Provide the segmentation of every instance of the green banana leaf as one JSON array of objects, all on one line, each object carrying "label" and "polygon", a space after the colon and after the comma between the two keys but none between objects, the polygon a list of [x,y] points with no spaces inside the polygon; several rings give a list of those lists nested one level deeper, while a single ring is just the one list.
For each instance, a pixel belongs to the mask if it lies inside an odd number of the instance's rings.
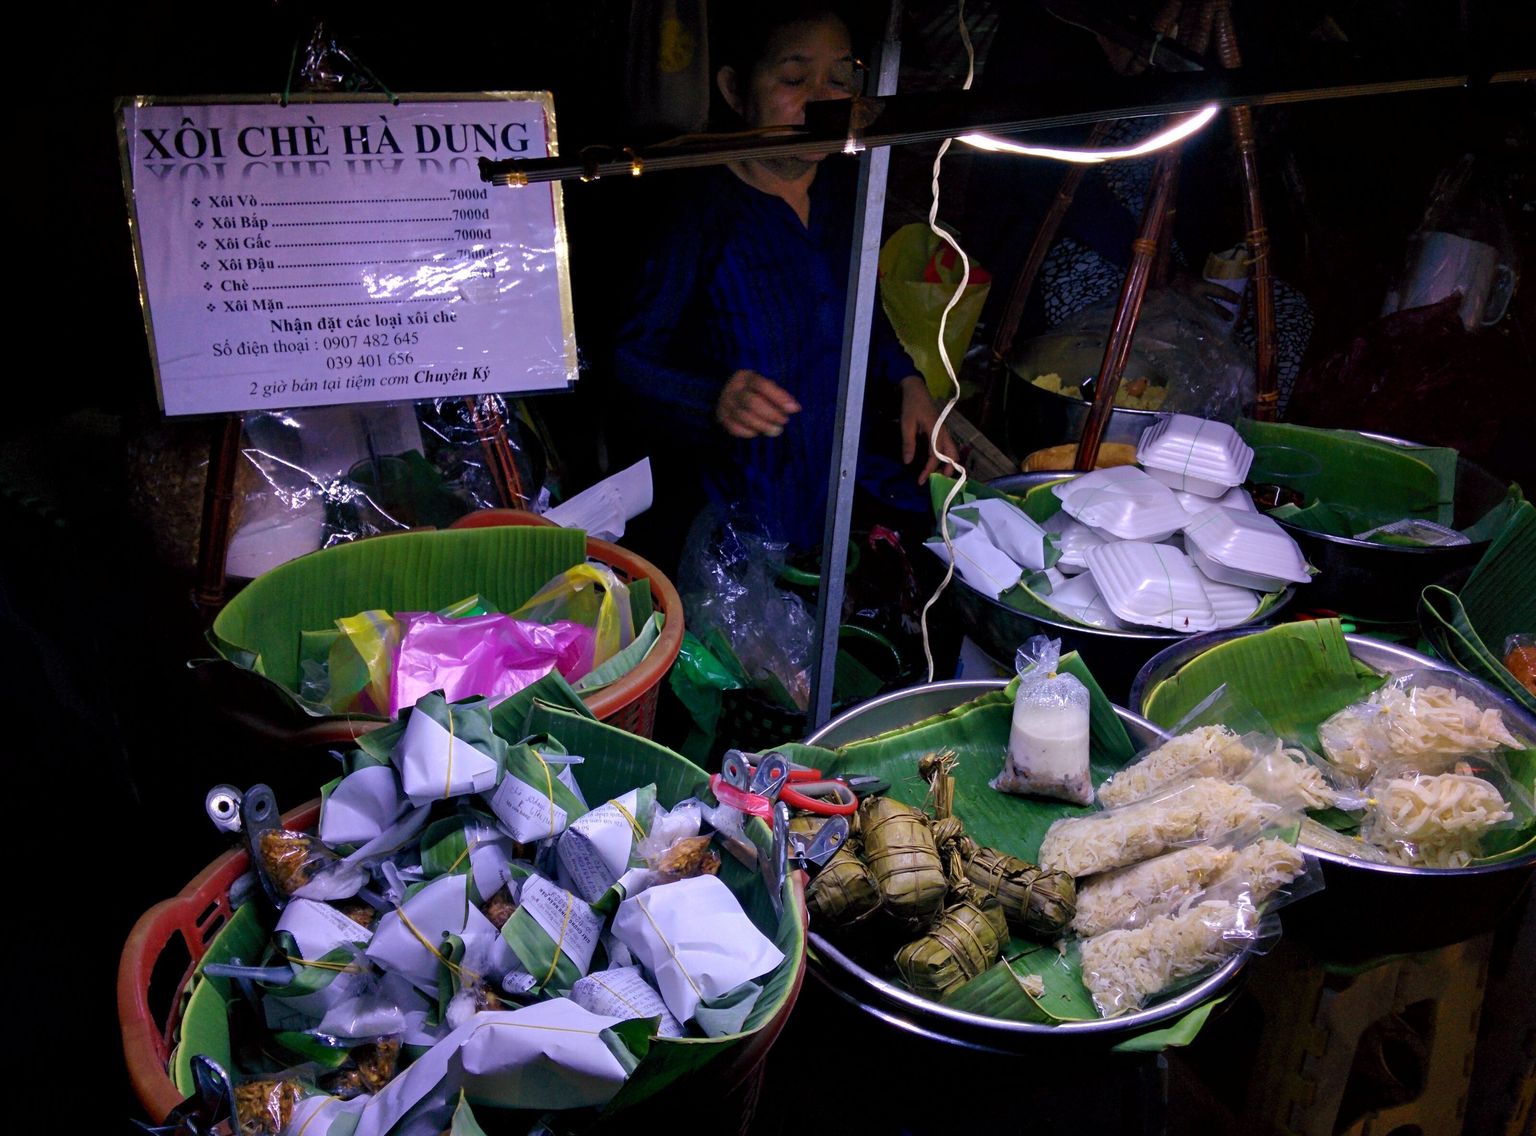
[{"label": "green banana leaf", "polygon": [[1140,712],[1165,729],[1177,722],[1223,682],[1253,705],[1279,735],[1318,751],[1317,725],[1343,707],[1362,700],[1384,683],[1383,677],[1352,656],[1338,619],[1292,622],[1217,644],[1144,693]]},{"label": "green banana leaf", "polygon": [[174,1084],[185,1099],[197,1092],[191,1066],[192,1057],[204,1054],[226,1069],[234,1067],[228,1016],[230,1004],[240,996],[230,979],[205,975],[202,968],[209,963],[227,963],[236,958],[249,965],[261,957],[270,936],[270,926],[264,924],[259,903],[246,903],[236,910],[210,943],[189,985],[189,994],[181,1016],[177,1045],[172,1057],[170,1072]]},{"label": "green banana leaf", "polygon": [[[1321,752],[1316,727],[1339,709],[1364,699],[1386,679],[1352,656],[1338,620],[1329,619],[1286,624],[1218,644],[1184,665],[1178,672],[1154,685],[1143,696],[1142,714],[1165,729],[1178,721],[1204,697],[1223,684],[1252,703],[1279,736]],[[1474,863],[1495,863],[1522,855],[1536,844],[1535,819],[1521,828],[1491,832],[1483,845],[1489,854]],[[1536,749],[1500,751],[1515,781],[1529,793],[1536,792]],[[1348,829],[1357,823],[1350,815],[1332,810],[1314,815],[1314,819],[1335,828]]]},{"label": "green banana leaf", "polygon": [[1489,649],[1472,623],[1459,596],[1440,585],[1429,585],[1422,592],[1419,605],[1420,621],[1436,652],[1451,663],[1496,685],[1521,705],[1536,713],[1536,698],[1505,666],[1500,656]]},{"label": "green banana leaf", "polygon": [[[1407,517],[1417,517],[1448,525],[1452,523],[1455,491],[1456,451],[1441,447],[1406,447],[1370,439],[1354,431],[1325,429],[1243,419],[1236,424],[1239,434],[1256,451],[1247,481],[1257,484],[1278,484],[1302,493],[1309,507],[1275,512],[1296,525],[1346,537],[1383,523]],[[1333,531],[1342,525],[1353,531]]]}]

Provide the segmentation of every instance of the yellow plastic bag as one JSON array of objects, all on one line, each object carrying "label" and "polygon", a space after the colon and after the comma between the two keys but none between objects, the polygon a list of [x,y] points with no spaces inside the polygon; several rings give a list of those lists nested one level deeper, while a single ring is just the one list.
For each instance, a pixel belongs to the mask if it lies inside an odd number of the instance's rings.
[{"label": "yellow plastic bag", "polygon": [[400,623],[387,611],[372,610],[335,620],[339,635],[330,647],[328,666],[331,679],[331,709],[338,713],[359,710],[366,713],[388,714],[393,663],[401,635]]},{"label": "yellow plastic bag", "polygon": [[[879,258],[879,291],[883,306],[899,340],[922,372],[931,395],[946,400],[953,391],[938,352],[938,333],[940,317],[958,285],[962,267],[950,246],[920,222],[900,227],[883,245]],[[991,276],[972,262],[970,280],[946,324],[945,346],[956,372],[969,345],[990,288]]]},{"label": "yellow plastic bag", "polygon": [[552,579],[521,607],[511,613],[514,618],[548,624],[560,620],[568,620],[595,628],[593,668],[600,666],[634,640],[635,632],[627,585],[607,566],[589,562],[571,568]]}]

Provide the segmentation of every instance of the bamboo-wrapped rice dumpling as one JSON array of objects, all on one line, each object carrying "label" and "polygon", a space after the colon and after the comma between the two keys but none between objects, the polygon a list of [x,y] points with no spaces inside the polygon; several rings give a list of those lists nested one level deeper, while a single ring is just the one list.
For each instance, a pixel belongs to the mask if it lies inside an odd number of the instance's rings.
[{"label": "bamboo-wrapped rice dumpling", "polygon": [[921,938],[904,946],[896,955],[896,967],[904,981],[915,993],[939,1000],[945,993],[982,973],[998,958],[1009,937],[1006,919],[1001,906],[995,899],[974,889],[966,889],[968,896],[946,909],[937,923]]},{"label": "bamboo-wrapped rice dumpling", "polygon": [[1076,887],[1073,879],[1068,873],[1043,869],[1016,857],[980,846],[967,836],[962,842],[966,878],[974,887],[998,900],[1005,914],[1009,928],[1016,934],[1040,938],[1051,938],[1062,932],[1073,919],[1076,909]]},{"label": "bamboo-wrapped rice dumpling", "polygon": [[929,821],[925,815],[897,801],[876,797],[865,800],[860,810],[860,825],[864,846],[864,861],[869,867],[879,888],[886,911],[900,924],[915,932],[926,929],[942,909],[949,886]]}]

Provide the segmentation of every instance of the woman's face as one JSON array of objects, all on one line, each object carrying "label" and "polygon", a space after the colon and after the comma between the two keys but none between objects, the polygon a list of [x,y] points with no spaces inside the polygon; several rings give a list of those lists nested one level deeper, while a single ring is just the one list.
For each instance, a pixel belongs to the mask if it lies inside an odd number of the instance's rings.
[{"label": "woman's face", "polygon": [[731,68],[722,69],[720,83],[728,103],[752,127],[803,124],[806,102],[850,97],[854,92],[854,62],[848,30],[842,21],[831,15],[784,25],[771,36],[762,54],[744,83]]}]

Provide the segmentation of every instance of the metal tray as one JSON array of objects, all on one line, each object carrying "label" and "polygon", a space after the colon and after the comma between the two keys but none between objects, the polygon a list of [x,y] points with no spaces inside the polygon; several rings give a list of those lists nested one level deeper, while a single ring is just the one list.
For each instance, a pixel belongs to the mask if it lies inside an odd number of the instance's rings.
[{"label": "metal tray", "polygon": [[[903,1033],[943,1044],[993,1052],[1016,1053],[1070,1040],[1111,1045],[1131,1035],[1170,1021],[1225,990],[1244,968],[1251,952],[1246,947],[1201,981],[1137,1012],[1110,1019],[1050,1024],[1008,1021],[954,1009],[921,997],[860,965],[811,927],[809,935],[811,974],[842,1000]],[[807,743],[831,748],[905,726],[946,711],[1006,685],[1002,680],[966,680],[930,684],[882,695],[845,712],[805,739]],[[1137,745],[1152,744],[1167,735],[1137,713],[1114,707]]]},{"label": "metal tray", "polygon": [[[1306,941],[1321,957],[1345,961],[1437,949],[1494,930],[1536,871],[1536,849],[1512,860],[1460,869],[1442,869],[1373,864],[1329,852],[1306,849],[1323,867],[1324,891],[1287,909],[1283,917],[1286,932]],[[1536,747],[1536,717],[1485,681],[1437,659],[1400,645],[1355,634],[1345,634],[1352,657],[1382,674],[1426,668],[1450,672],[1473,682],[1484,705],[1499,708],[1513,735]],[[1133,682],[1130,703],[1140,712],[1149,689],[1213,646],[1260,630],[1241,628],[1201,635],[1164,650],[1147,662]]]},{"label": "metal tray", "polygon": [[[1006,670],[1012,671],[1015,652],[1030,636],[1044,634],[1061,640],[1063,652],[1078,651],[1111,701],[1125,704],[1137,670],[1161,649],[1191,638],[1185,634],[1153,628],[1117,631],[1090,627],[1067,620],[1028,615],[976,590],[957,577],[946,592],[964,631],[982,650]],[[991,481],[990,487],[1017,496],[1036,486],[1078,476],[1074,473],[1057,471],[1012,475]],[[1257,623],[1263,624],[1290,604],[1296,593],[1293,585],[1283,591],[1280,599]]]}]

